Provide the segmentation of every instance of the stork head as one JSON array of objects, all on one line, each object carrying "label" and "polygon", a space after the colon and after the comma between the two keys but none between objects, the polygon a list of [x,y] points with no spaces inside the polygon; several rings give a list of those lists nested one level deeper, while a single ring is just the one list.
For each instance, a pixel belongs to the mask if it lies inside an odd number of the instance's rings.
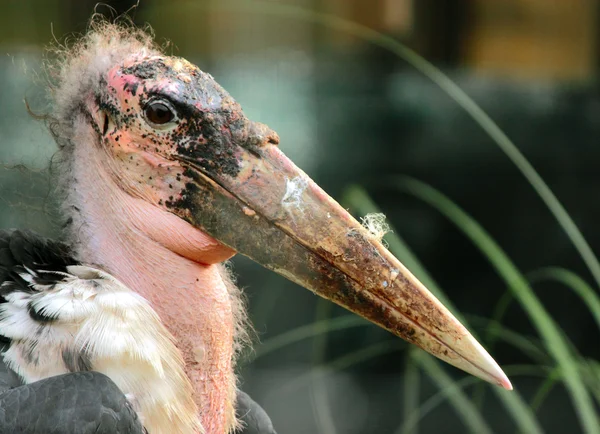
[{"label": "stork head", "polygon": [[[107,169],[108,175],[124,194],[147,203],[153,211],[148,216],[147,230],[164,245],[182,255],[202,263],[218,263],[238,252],[326,298],[360,315],[455,366],[484,379],[510,389],[510,382],[492,358],[456,319],[386,248],[281,152],[277,134],[264,125],[247,119],[239,105],[212,77],[184,59],[163,55],[143,32],[104,24],[101,29],[89,34],[60,69],[55,99],[58,134],[63,137],[65,146],[76,147],[83,136],[93,144],[93,151]],[[169,222],[187,242],[165,230],[165,222]]]}]

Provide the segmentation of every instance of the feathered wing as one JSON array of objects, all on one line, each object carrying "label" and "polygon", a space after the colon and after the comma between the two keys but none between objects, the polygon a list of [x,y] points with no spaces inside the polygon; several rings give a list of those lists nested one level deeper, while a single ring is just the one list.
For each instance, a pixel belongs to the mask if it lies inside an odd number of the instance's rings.
[{"label": "feathered wing", "polygon": [[[0,392],[0,433],[43,434],[55,433],[68,434],[147,434],[134,410],[124,395],[112,380],[97,372],[78,372],[52,377],[29,384],[16,387]],[[91,401],[98,405],[90,405]]]},{"label": "feathered wing", "polygon": [[[80,263],[73,258],[67,245],[40,236],[28,231],[0,231],[0,386],[0,432],[47,433],[58,427],[65,433],[141,434],[145,432],[138,413],[146,426],[158,426],[150,433],[177,432],[174,426],[183,415],[198,415],[196,406],[185,408],[173,406],[173,402],[188,402],[180,394],[192,394],[183,371],[181,360],[170,336],[146,301],[103,271]],[[238,394],[237,413],[242,425],[241,434],[275,434],[271,421],[263,409],[241,390]],[[161,415],[153,410],[166,401],[170,402],[162,409],[176,422],[165,428],[155,421]],[[188,416],[187,425],[199,430],[195,420]]]},{"label": "feathered wing", "polygon": [[27,383],[72,372],[96,371],[107,375],[130,400],[145,425],[153,433],[201,433],[197,408],[192,398],[192,387],[183,369],[183,361],[170,335],[146,300],[100,269],[79,264],[69,256],[67,246],[24,232],[3,232],[0,236],[0,279],[0,334],[11,343],[3,356],[5,363]]}]

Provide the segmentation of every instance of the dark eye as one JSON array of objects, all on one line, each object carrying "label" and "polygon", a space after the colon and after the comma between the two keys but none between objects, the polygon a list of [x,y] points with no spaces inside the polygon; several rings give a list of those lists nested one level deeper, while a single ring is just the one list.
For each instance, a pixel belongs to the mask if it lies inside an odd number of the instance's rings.
[{"label": "dark eye", "polygon": [[158,125],[163,125],[172,121],[175,119],[175,114],[172,108],[163,102],[157,101],[148,104],[145,108],[145,115],[148,120],[152,123]]}]

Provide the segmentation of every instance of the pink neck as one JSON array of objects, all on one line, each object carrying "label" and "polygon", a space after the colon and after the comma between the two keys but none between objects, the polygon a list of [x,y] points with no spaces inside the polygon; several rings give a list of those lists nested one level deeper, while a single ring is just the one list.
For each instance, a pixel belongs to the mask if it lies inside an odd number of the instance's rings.
[{"label": "pink neck", "polygon": [[185,361],[185,370],[195,390],[194,399],[200,410],[201,422],[207,434],[226,433],[234,422],[235,378],[232,365],[234,332],[234,321],[231,298],[217,265],[203,265],[183,257],[166,248],[162,243],[148,236],[147,225],[157,226],[165,231],[169,237],[186,237],[185,231],[178,230],[184,222],[142,200],[133,198],[120,190],[101,167],[92,162],[84,165],[74,165],[76,184],[70,199],[80,210],[80,215],[74,219],[73,235],[78,246],[78,254],[81,261],[100,265],[130,288],[145,297],[151,304],[175,339]]}]

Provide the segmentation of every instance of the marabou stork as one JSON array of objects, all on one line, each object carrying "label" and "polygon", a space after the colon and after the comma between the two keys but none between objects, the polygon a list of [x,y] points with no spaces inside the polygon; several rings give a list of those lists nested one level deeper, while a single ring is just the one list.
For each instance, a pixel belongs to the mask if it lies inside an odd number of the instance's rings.
[{"label": "marabou stork", "polygon": [[6,342],[3,358],[10,371],[0,379],[0,432],[70,432],[227,433],[240,427],[239,418],[269,425],[259,407],[237,389],[234,370],[237,351],[245,340],[245,314],[240,295],[223,263],[237,252],[377,324],[460,369],[510,390],[508,378],[478,342],[379,241],[278,150],[279,136],[263,124],[248,120],[235,100],[206,73],[184,59],[163,54],[144,30],[95,20],[88,33],[71,48],[59,53],[57,62],[51,67],[53,104],[48,123],[57,143],[63,210],[68,222],[64,243],[49,240],[29,232],[5,231],[0,234],[0,334]]}]

